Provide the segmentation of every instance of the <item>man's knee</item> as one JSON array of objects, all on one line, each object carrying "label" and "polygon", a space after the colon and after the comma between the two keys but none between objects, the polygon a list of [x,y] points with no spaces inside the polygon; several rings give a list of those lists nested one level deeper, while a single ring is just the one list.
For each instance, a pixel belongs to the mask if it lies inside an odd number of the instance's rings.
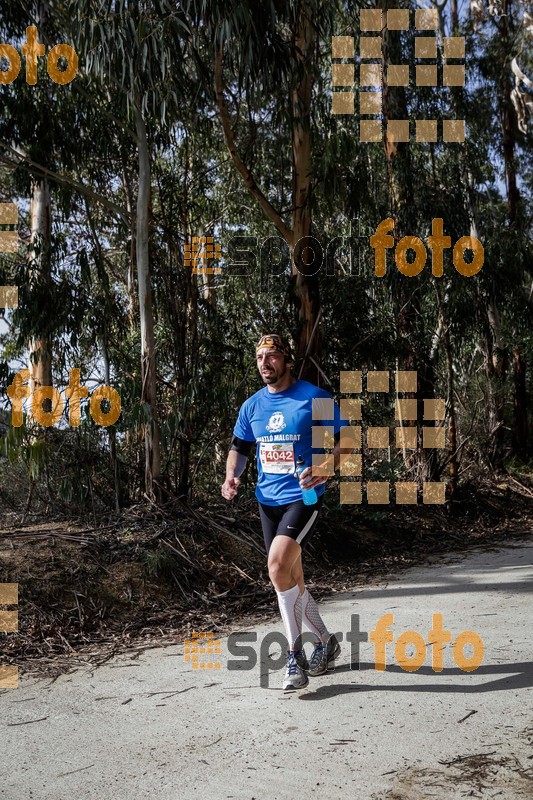
[{"label": "man's knee", "polygon": [[303,580],[303,569],[301,563],[302,562],[300,562],[293,565],[291,571],[292,576],[298,583],[302,578]]},{"label": "man's knee", "polygon": [[278,559],[275,559],[270,562],[268,566],[269,576],[272,582],[276,582],[287,578],[291,576],[291,566]]}]

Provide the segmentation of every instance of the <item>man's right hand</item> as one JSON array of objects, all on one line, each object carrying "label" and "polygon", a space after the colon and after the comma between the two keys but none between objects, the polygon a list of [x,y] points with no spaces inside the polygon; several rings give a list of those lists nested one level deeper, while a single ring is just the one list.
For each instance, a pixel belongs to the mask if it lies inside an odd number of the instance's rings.
[{"label": "man's right hand", "polygon": [[227,500],[232,500],[238,492],[238,487],[241,482],[239,478],[232,478],[226,479],[224,483],[221,487],[221,492],[223,497]]}]

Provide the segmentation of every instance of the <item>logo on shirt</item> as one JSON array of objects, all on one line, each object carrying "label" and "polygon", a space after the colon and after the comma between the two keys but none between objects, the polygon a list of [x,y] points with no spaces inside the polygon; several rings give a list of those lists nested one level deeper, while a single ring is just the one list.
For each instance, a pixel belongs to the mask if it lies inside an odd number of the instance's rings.
[{"label": "logo on shirt", "polygon": [[284,419],[284,415],[280,412],[276,412],[272,414],[266,427],[267,430],[272,433],[277,433],[283,430],[286,426]]}]

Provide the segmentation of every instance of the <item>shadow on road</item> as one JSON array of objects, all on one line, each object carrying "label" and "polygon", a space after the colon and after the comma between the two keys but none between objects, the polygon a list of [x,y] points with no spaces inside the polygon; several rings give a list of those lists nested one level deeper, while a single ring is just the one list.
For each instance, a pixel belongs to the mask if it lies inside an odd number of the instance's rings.
[{"label": "shadow on road", "polygon": [[[458,669],[446,668],[437,674],[429,667],[422,667],[415,672],[409,674],[396,665],[387,666],[386,672],[407,675],[412,679],[409,685],[398,685],[384,684],[374,685],[362,683],[364,670],[375,669],[372,662],[361,663],[361,670],[351,670],[349,664],[340,666],[335,669],[335,675],[345,672],[351,673],[355,679],[349,684],[332,684],[320,687],[315,691],[299,695],[299,699],[309,701],[329,699],[336,696],[353,692],[371,691],[410,692],[434,692],[441,693],[482,694],[493,691],[526,689],[533,687],[533,662],[522,662],[481,666],[471,674],[472,680],[476,680],[475,685],[467,685],[462,681],[456,684],[440,681],[453,676],[465,678],[466,673]],[[431,675],[437,679],[435,683],[417,684],[417,677]],[[478,681],[483,676],[497,676],[501,677],[483,682]]]}]

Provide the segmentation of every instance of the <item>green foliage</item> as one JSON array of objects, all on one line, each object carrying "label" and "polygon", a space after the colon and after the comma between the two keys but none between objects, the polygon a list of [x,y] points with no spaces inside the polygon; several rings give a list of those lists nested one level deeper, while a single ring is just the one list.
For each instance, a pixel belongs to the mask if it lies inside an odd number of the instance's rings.
[{"label": "green foliage", "polygon": [[27,471],[28,477],[32,480],[40,480],[49,463],[52,454],[48,442],[44,439],[35,439],[29,434],[25,425],[14,427],[10,424],[2,441],[2,448],[3,454],[9,461],[11,465],[22,464]]},{"label": "green foliage", "polygon": [[[132,104],[139,106],[147,127],[152,175],[150,246],[163,478],[174,494],[218,493],[228,442],[240,403],[260,387],[253,360],[253,344],[266,329],[295,330],[295,309],[289,297],[289,258],[276,250],[276,231],[236,173],[224,142],[213,87],[214,58],[222,47],[229,106],[239,152],[264,195],[289,225],[292,212],[291,92],[300,76],[294,37],[295,3],[188,0],[183,4],[82,1],[56,4],[40,29],[43,41],[72,41],[80,59],[79,76],[66,88],[43,79],[35,88],[22,81],[4,88],[0,125],[1,200],[18,202],[22,240],[18,256],[0,256],[0,283],[19,284],[20,308],[7,314],[8,327],[0,327],[0,382],[6,385],[15,360],[25,364],[29,337],[40,334],[52,341],[54,385],[66,386],[70,367],[80,367],[83,380],[114,385],[122,397],[122,416],[112,430],[98,429],[86,415],[79,430],[48,432],[33,440],[25,428],[9,428],[1,444],[8,458],[38,480],[48,469],[51,487],[63,501],[87,508],[93,503],[113,506],[118,473],[124,503],[143,496],[144,425],[156,425],[149,406],[141,402],[141,343],[137,302],[134,221],[137,190],[137,148],[132,122]],[[511,353],[517,346],[527,362],[526,402],[531,437],[531,368],[533,352],[531,285],[533,278],[531,129],[524,135],[511,118],[519,198],[516,218],[511,221],[505,179],[503,111],[512,55],[519,53],[525,70],[530,63],[516,0],[506,6],[513,34],[502,44],[503,20],[487,15],[477,29],[466,19],[459,32],[467,37],[467,86],[464,92],[407,91],[403,99],[409,118],[451,116],[466,119],[468,135],[465,145],[410,143],[388,163],[383,144],[360,144],[357,135],[358,118],[331,114],[331,35],[358,35],[358,9],[352,5],[307,0],[318,40],[312,62],[312,232],[324,250],[338,237],[356,235],[351,274],[347,268],[347,244],[340,246],[334,274],[323,266],[319,275],[323,384],[337,393],[339,370],[400,368],[415,364],[436,397],[450,397],[449,345],[462,473],[492,465],[491,406],[501,403],[502,452],[511,456],[515,397]],[[427,239],[433,218],[440,217],[453,242],[470,233],[473,222],[485,249],[485,267],[472,279],[458,275],[447,252],[442,280],[432,278],[429,261],[419,278],[401,277],[389,252],[387,277],[377,280],[368,239],[381,219],[393,214],[399,232]],[[31,270],[28,249],[30,185],[47,170],[51,193],[52,233],[47,272],[36,276]],[[207,234],[222,244],[222,276],[194,277],[182,258],[185,240]],[[9,4],[0,24],[3,42],[23,35],[28,10],[17,2]],[[236,236],[249,237],[250,261],[243,269],[229,268],[237,260],[229,242]],[[374,402],[367,409],[369,423],[387,425],[392,409]],[[393,480],[407,467],[397,460],[370,473],[378,479]],[[498,332],[488,325],[488,307],[498,309]],[[171,557],[156,550],[153,569],[157,571]],[[413,42],[399,33],[395,46],[403,53]],[[500,350],[505,369],[499,377],[493,374]]]}]

